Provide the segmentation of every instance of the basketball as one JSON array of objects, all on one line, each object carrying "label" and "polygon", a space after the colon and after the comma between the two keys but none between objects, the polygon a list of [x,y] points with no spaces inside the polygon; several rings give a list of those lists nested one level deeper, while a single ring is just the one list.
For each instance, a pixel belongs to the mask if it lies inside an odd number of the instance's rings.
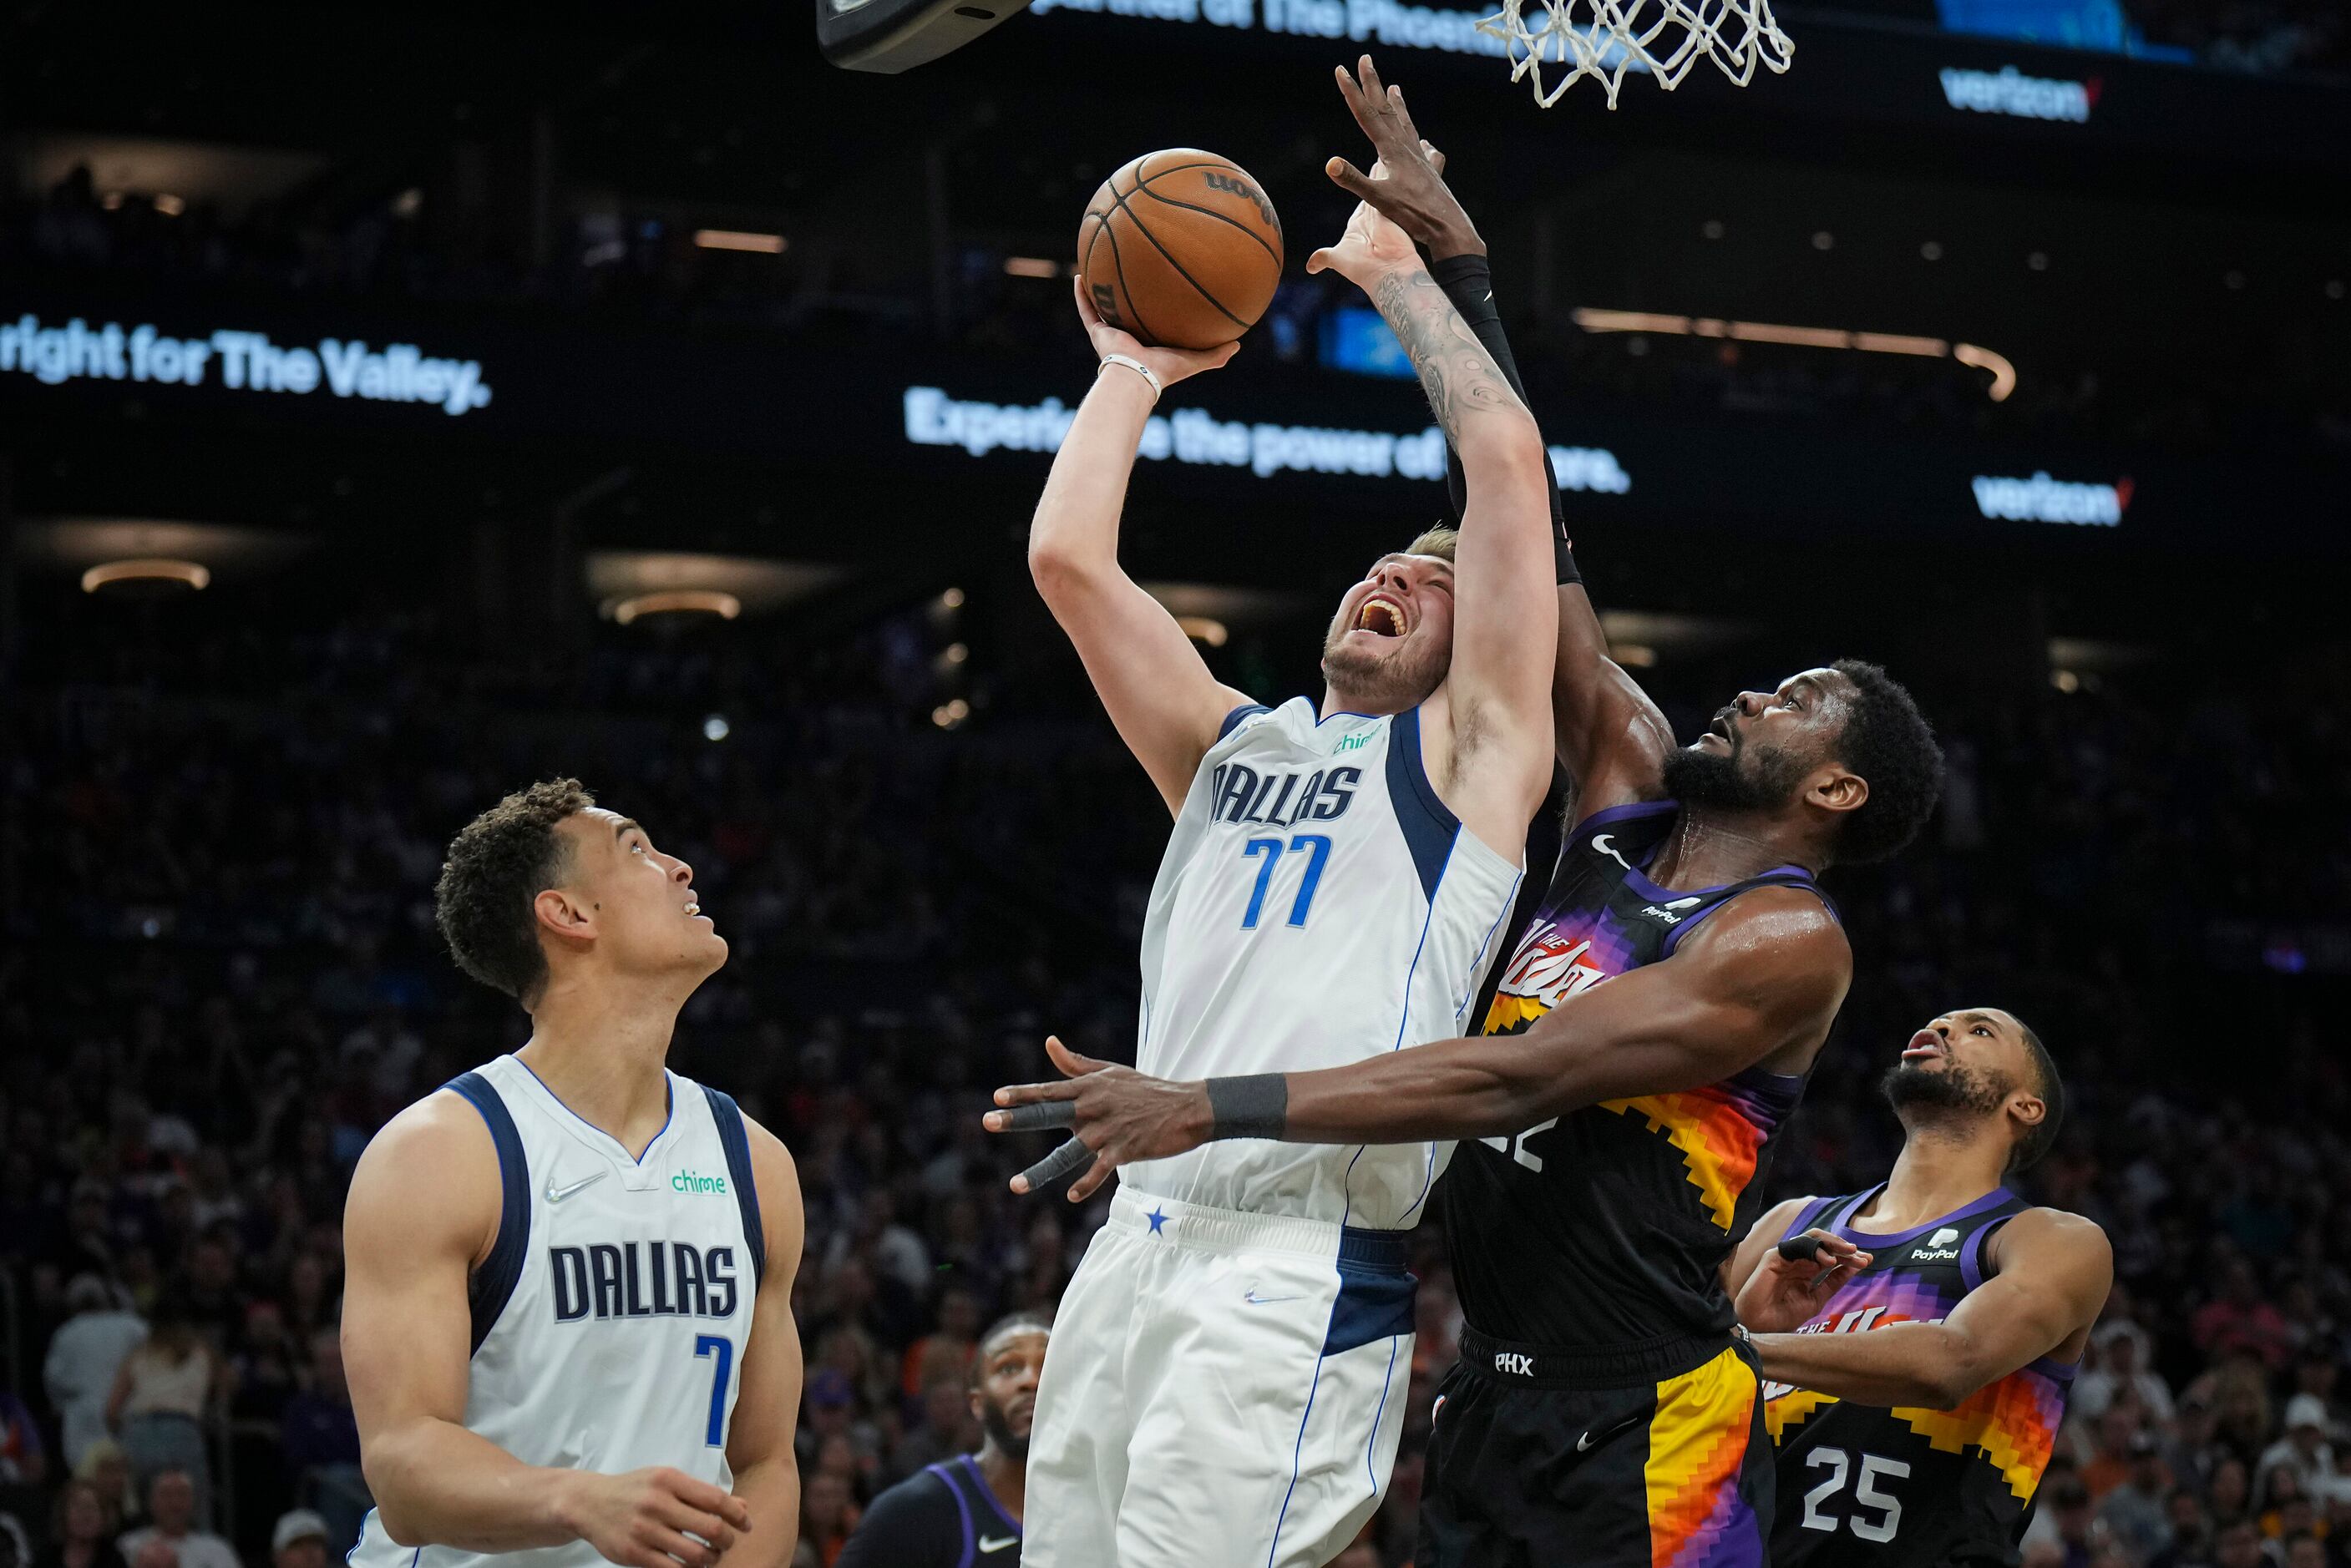
[{"label": "basketball", "polygon": [[1147,346],[1206,349],[1233,341],[1253,326],[1267,307],[1280,281],[1283,254],[1280,222],[1257,181],[1230,161],[1196,149],[1170,149],[1145,154],[1116,170],[1091,199],[1081,222],[1077,257],[1081,284],[1103,321],[1131,333]]}]

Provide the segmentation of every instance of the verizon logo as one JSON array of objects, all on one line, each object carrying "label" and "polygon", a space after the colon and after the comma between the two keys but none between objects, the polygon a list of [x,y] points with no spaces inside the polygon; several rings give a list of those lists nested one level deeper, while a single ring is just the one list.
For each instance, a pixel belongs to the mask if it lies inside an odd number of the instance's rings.
[{"label": "verizon logo", "polygon": [[2126,477],[2113,483],[2074,483],[2054,480],[2047,472],[2037,472],[2029,478],[1975,476],[1970,483],[1979,510],[1987,518],[2111,527],[2118,525],[2134,493],[2134,482]]},{"label": "verizon logo", "polygon": [[1945,67],[1938,76],[1948,104],[1955,109],[2052,121],[2087,122],[2103,88],[2101,78],[2081,81],[2026,76],[2011,65],[1996,73]]}]

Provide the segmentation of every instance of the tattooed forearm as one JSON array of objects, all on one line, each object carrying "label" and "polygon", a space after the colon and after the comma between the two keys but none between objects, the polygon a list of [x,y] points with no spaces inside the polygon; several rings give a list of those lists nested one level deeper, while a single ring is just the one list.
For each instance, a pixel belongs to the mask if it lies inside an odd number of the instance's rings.
[{"label": "tattooed forearm", "polygon": [[1457,450],[1461,446],[1466,421],[1486,413],[1531,418],[1498,366],[1426,269],[1416,266],[1382,275],[1372,290],[1372,298],[1411,359],[1440,426]]}]

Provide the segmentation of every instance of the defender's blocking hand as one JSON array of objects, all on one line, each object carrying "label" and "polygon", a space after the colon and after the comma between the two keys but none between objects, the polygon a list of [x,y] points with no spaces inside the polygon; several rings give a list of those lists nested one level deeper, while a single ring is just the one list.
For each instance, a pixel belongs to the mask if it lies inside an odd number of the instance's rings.
[{"label": "defender's blocking hand", "polygon": [[1019,1132],[1050,1127],[1070,1127],[1074,1136],[1046,1159],[1011,1179],[1011,1190],[1024,1195],[1074,1168],[1085,1168],[1068,1190],[1069,1200],[1079,1203],[1097,1190],[1117,1167],[1139,1159],[1158,1158],[1186,1152],[1207,1141],[1215,1121],[1204,1084],[1165,1081],[1076,1054],[1049,1036],[1048,1054],[1068,1081],[1002,1087],[993,1096],[1000,1109],[985,1114],[982,1124],[991,1132]]},{"label": "defender's blocking hand", "polygon": [[1484,254],[1485,247],[1466,211],[1442,178],[1446,157],[1418,132],[1405,104],[1402,88],[1383,84],[1368,54],[1362,57],[1355,78],[1340,67],[1333,72],[1352,114],[1373,144],[1376,159],[1372,175],[1365,175],[1343,158],[1332,158],[1325,171],[1338,186],[1374,207],[1401,228],[1436,261],[1464,254]]}]

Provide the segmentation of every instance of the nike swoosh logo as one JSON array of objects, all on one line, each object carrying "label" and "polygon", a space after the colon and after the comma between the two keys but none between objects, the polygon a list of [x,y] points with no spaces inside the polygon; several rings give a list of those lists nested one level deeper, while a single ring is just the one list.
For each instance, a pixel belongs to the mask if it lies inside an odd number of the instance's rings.
[{"label": "nike swoosh logo", "polygon": [[992,1553],[1019,1543],[1019,1536],[1010,1536],[999,1538],[982,1536],[976,1542],[977,1550],[982,1553]]},{"label": "nike swoosh logo", "polygon": [[1577,1443],[1575,1451],[1580,1454],[1589,1451],[1594,1445],[1595,1440],[1612,1437],[1634,1425],[1642,1417],[1637,1412],[1635,1416],[1607,1428],[1589,1429],[1583,1434]]},{"label": "nike swoosh logo", "polygon": [[1252,1290],[1245,1294],[1244,1301],[1249,1304],[1263,1304],[1303,1299],[1301,1295],[1261,1296]]},{"label": "nike swoosh logo", "polygon": [[610,1174],[609,1168],[596,1170],[588,1176],[559,1187],[550,1181],[545,1191],[546,1199],[551,1204],[559,1203]]}]

